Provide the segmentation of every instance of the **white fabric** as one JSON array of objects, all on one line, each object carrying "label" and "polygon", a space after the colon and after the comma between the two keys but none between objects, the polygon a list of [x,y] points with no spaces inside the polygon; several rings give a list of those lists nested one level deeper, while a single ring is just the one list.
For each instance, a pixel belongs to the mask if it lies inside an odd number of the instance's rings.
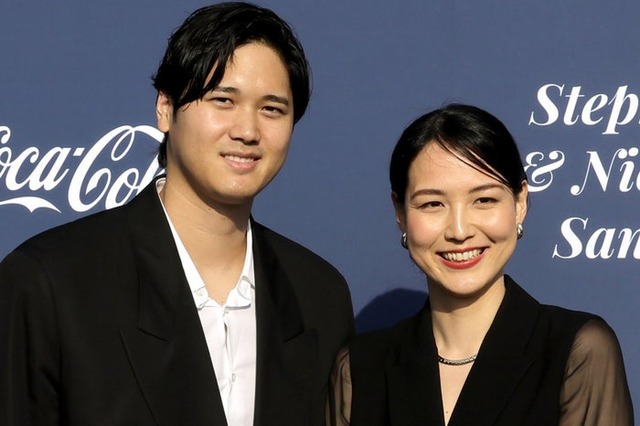
[{"label": "white fabric", "polygon": [[[247,228],[247,248],[242,272],[237,284],[230,292],[224,305],[219,304],[209,296],[204,283],[165,210],[184,270],[188,282],[197,308],[216,376],[221,398],[228,424],[235,426],[253,426],[255,395],[256,351],[255,282],[252,243],[252,234],[250,221]],[[158,194],[162,190],[165,180],[160,178],[157,182]]]}]

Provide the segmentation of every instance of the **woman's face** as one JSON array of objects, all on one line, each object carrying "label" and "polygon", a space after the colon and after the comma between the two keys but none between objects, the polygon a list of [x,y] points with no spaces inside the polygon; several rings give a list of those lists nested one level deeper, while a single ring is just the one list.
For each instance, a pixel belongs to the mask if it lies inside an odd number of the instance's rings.
[{"label": "woman's face", "polygon": [[454,155],[444,150],[436,143],[428,143],[415,159],[409,169],[405,204],[395,203],[397,221],[402,230],[407,233],[408,249],[413,260],[427,276],[430,284],[453,296],[466,298],[480,295],[494,284],[503,280],[503,268],[515,249],[517,237],[517,223],[523,222],[526,212],[527,187],[524,181],[522,191],[516,198],[509,188],[497,180],[473,168]]}]

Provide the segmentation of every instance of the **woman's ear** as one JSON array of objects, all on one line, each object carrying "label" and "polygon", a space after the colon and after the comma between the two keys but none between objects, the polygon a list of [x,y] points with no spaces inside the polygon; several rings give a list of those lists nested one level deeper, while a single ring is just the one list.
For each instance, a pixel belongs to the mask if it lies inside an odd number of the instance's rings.
[{"label": "woman's ear", "polygon": [[517,223],[523,223],[525,219],[527,213],[528,207],[528,184],[526,180],[523,180],[521,184],[522,185],[522,189],[520,193],[516,198],[516,219]]},{"label": "woman's ear", "polygon": [[396,222],[399,228],[402,232],[406,232],[406,215],[405,208],[404,204],[400,202],[396,193],[392,191],[391,197],[394,207],[395,212]]}]

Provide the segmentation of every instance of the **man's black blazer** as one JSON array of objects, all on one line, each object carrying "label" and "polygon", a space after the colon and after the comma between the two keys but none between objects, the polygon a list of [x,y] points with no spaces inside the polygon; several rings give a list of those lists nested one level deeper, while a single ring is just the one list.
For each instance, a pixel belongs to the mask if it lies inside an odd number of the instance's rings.
[{"label": "man's black blazer", "polygon": [[[47,425],[168,425],[226,425],[215,375],[200,322],[176,248],[153,182],[126,206],[103,212],[46,232],[21,245],[0,263],[0,424],[7,426]],[[256,287],[257,355],[255,425],[324,425],[325,391],[335,354],[353,332],[353,315],[348,288],[342,276],[329,264],[305,248],[252,221]]]}]

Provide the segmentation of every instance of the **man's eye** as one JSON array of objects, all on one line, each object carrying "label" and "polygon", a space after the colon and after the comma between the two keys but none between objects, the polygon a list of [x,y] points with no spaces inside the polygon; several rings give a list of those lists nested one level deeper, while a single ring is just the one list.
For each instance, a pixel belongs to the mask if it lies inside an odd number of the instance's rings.
[{"label": "man's eye", "polygon": [[268,113],[274,115],[284,115],[285,113],[285,111],[281,108],[273,106],[265,106],[263,109]]}]

